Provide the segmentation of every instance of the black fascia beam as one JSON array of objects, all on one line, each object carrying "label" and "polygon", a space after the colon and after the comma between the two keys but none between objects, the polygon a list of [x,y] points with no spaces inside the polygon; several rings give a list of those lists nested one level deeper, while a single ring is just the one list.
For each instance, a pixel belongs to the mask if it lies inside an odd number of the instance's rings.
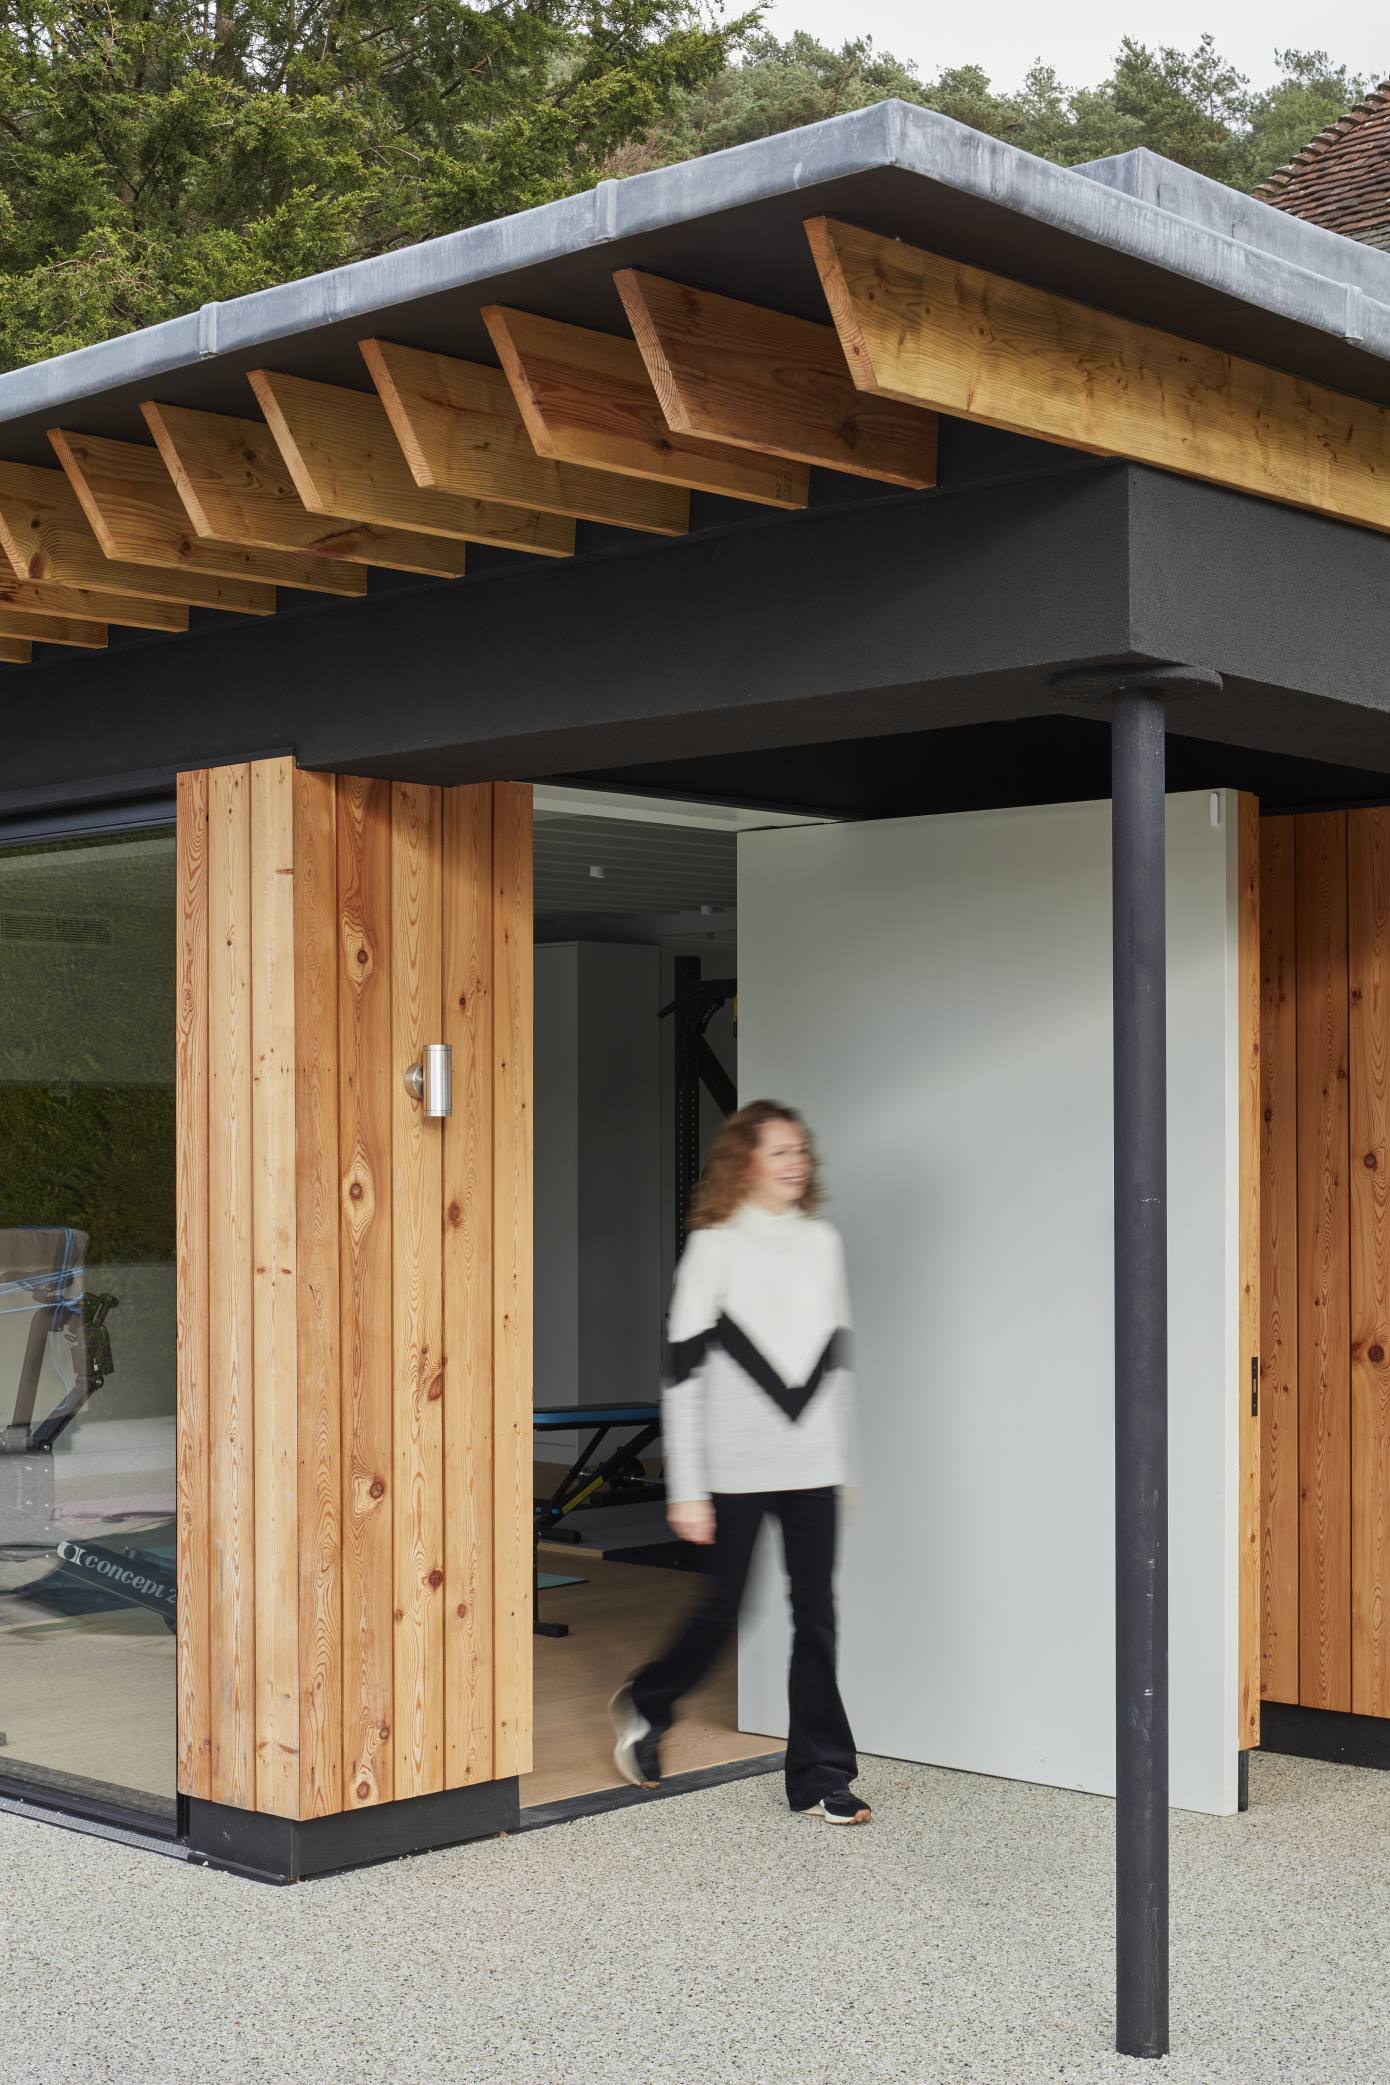
[{"label": "black fascia beam", "polygon": [[166,772],[291,747],[306,766],[432,782],[531,778],[974,725],[1067,711],[1055,677],[1071,664],[1193,660],[1221,671],[1225,687],[1184,706],[1183,732],[1232,746],[1390,773],[1390,697],[1380,635],[1390,603],[1390,538],[1127,464],[1102,464],[731,525],[678,541],[480,571],[463,582],[416,586],[14,670],[8,679],[25,712],[1,778],[7,794],[151,768]]},{"label": "black fascia beam", "polygon": [[1390,619],[1390,535],[1137,466],[1128,475],[1132,647],[1138,656],[1203,662],[1219,670],[1226,682],[1222,692],[1182,706],[1182,733],[1350,767],[1390,771],[1390,680],[1385,667],[1384,631]]},{"label": "black fascia beam", "polygon": [[978,487],[812,510],[667,543],[486,571],[461,582],[411,588],[25,670],[26,729],[12,734],[5,784],[13,789],[147,766],[180,768],[241,758],[269,744],[292,745],[304,766],[434,782],[533,777],[571,769],[839,738],[1051,708],[1048,681],[1060,661],[1128,657],[1127,469],[1105,464]]}]

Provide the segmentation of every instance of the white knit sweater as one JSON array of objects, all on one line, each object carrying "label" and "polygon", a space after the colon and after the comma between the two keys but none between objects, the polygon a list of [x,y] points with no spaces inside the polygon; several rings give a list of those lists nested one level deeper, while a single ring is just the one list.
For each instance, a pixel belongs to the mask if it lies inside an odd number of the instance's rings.
[{"label": "white knit sweater", "polygon": [[667,1495],[672,1502],[695,1501],[719,1493],[804,1489],[850,1483],[852,1382],[848,1366],[849,1307],[842,1244],[833,1225],[793,1210],[780,1215],[749,1202],[723,1225],[692,1231],[678,1268],[668,1323],[669,1371],[662,1402]]}]

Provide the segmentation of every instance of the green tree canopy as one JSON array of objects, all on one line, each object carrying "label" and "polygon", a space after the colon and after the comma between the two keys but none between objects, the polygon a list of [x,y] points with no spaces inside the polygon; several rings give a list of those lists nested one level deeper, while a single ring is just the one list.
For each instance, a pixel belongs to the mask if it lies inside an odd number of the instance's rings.
[{"label": "green tree canopy", "polygon": [[622,144],[654,131],[682,95],[697,90],[726,63],[748,21],[709,19],[689,0],[424,0],[42,0],[0,8],[0,362],[10,366],[349,260],[547,201],[590,184]]},{"label": "green tree canopy", "polygon": [[897,95],[1066,165],[1143,145],[1242,189],[1251,187],[1357,99],[1366,85],[1320,52],[1280,52],[1277,84],[1257,93],[1205,37],[1192,52],[1123,41],[1110,77],[1095,88],[1072,89],[1040,61],[1015,93],[998,91],[980,67],[952,67],[931,78],[860,38],[834,50],[801,33],[782,42],[761,30],[756,4],[746,15],[711,13],[718,0],[42,0],[18,8],[0,0],[0,367],[15,366],[339,263],[516,211],[616,176],[768,135]]},{"label": "green tree canopy", "polygon": [[1249,189],[1355,103],[1366,90],[1366,81],[1331,62],[1326,52],[1275,52],[1279,76],[1275,86],[1261,92],[1223,59],[1209,35],[1190,52],[1122,40],[1111,75],[1096,88],[1069,88],[1040,60],[1016,92],[999,91],[979,66],[953,67],[925,80],[914,67],[858,38],[833,49],[802,33],[784,41],[755,30],[740,56],[695,91],[682,93],[669,120],[619,155],[625,170],[739,143],[895,96],[923,105],[1043,157],[1069,165],[1143,146],[1238,188]]}]

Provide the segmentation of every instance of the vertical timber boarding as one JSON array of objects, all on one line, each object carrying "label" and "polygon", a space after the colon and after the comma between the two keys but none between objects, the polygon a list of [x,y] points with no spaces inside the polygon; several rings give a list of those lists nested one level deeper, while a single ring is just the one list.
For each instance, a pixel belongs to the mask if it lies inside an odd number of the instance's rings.
[{"label": "vertical timber boarding", "polygon": [[1237,797],[1238,1008],[1239,1382],[1239,1556],[1238,1569],[1239,1749],[1259,1746],[1261,1685],[1260,1540],[1261,1443],[1258,1398],[1260,1340],[1261,1222],[1260,1131],[1261,1085],[1260,1048],[1260,819],[1258,798],[1244,792]]},{"label": "vertical timber boarding", "polygon": [[[532,971],[530,790],[513,784],[444,789],[301,773],[286,759],[183,774],[178,780],[178,1235],[179,1787],[183,1793],[287,1817],[309,1817],[523,1773],[530,1768],[531,1053]],[[430,1040],[454,1044],[454,1115],[432,1122],[405,1096],[400,1074]]]},{"label": "vertical timber boarding", "polygon": [[1370,809],[1267,819],[1262,830],[1263,1328],[1263,1691],[1266,1698],[1321,1709],[1390,1717],[1390,1060],[1390,810]]}]

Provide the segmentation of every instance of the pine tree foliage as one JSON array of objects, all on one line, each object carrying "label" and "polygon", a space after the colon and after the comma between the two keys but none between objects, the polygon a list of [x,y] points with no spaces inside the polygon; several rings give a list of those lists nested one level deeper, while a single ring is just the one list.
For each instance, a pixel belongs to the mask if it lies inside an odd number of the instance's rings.
[{"label": "pine tree foliage", "polygon": [[740,57],[694,93],[683,93],[669,121],[619,155],[625,171],[749,140],[894,97],[922,105],[1065,166],[1142,146],[1247,191],[1355,103],[1368,84],[1321,52],[1277,51],[1278,82],[1262,92],[1225,61],[1208,35],[1190,52],[1123,39],[1110,77],[1095,88],[1069,89],[1045,62],[1034,64],[1016,93],[997,91],[983,68],[951,67],[930,78],[861,37],[833,49],[802,33],[783,41],[755,31]]},{"label": "pine tree foliage", "polygon": [[688,0],[424,0],[38,0],[0,8],[0,365],[12,366],[343,262],[532,206],[591,184],[625,142],[654,132],[681,96],[699,89],[726,63],[748,22],[710,18]]},{"label": "pine tree foliage", "polygon": [[862,38],[832,49],[803,33],[781,41],[760,29],[758,12],[719,13],[720,0],[35,0],[17,7],[0,0],[0,368],[18,365],[309,273],[543,203],[598,181],[762,137],[898,95],[1066,165],[1143,145],[1246,190],[1356,101],[1366,85],[1320,52],[1280,52],[1277,85],[1257,93],[1205,37],[1192,52],[1123,41],[1110,77],[1096,88],[1070,89],[1042,62],[1009,94],[971,65],[928,77]]}]

